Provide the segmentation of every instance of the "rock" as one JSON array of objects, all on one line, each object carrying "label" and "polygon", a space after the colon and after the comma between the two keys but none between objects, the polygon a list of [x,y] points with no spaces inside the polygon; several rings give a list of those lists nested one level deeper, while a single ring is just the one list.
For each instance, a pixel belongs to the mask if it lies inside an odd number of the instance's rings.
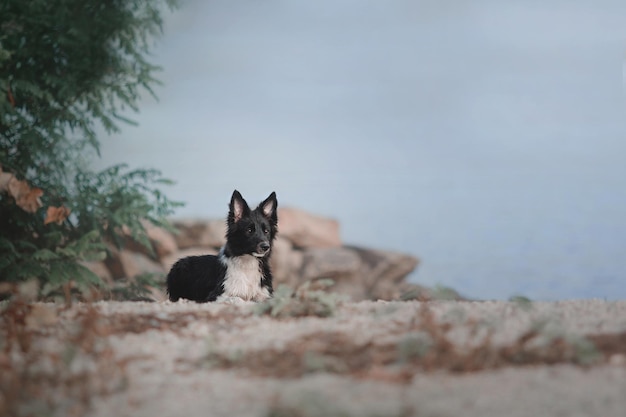
[{"label": "rock", "polygon": [[143,220],[142,223],[152,252],[147,248],[132,237],[128,226],[124,226],[117,232],[122,238],[122,245],[124,250],[141,253],[155,260],[174,252],[178,249],[176,242],[172,233],[161,227],[156,226],[148,221]]},{"label": "rock", "polygon": [[359,256],[353,249],[345,247],[337,248],[322,248],[308,249],[304,251],[303,264],[301,270],[301,282],[324,278],[334,279],[335,283],[330,290],[333,292],[342,294],[354,300],[360,300],[365,299],[367,295],[361,279],[358,274],[361,267],[361,262]]},{"label": "rock", "polygon": [[127,250],[118,250],[112,247],[109,247],[110,256],[105,260],[105,264],[110,272],[113,279],[131,278],[143,273],[154,273],[162,275],[165,271],[162,265],[154,261],[144,254]]},{"label": "rock", "polygon": [[404,292],[403,286],[406,276],[414,270],[420,261],[415,257],[407,254],[396,252],[353,247],[353,249],[359,256],[361,260],[361,265],[360,274],[362,282],[366,289],[366,295],[368,299],[399,299]]},{"label": "rock", "polygon": [[359,256],[353,249],[345,247],[338,248],[322,248],[308,249],[304,251],[303,262],[301,270],[301,275],[303,280],[307,280],[321,278],[336,278],[357,273],[362,265]]},{"label": "rock", "polygon": [[[275,287],[282,284],[295,288],[307,281],[329,278],[336,282],[331,291],[346,295],[354,300],[377,299],[391,300],[406,297],[422,299],[430,299],[432,295],[425,288],[412,286],[404,281],[406,277],[420,262],[416,257],[402,253],[342,245],[337,221],[292,208],[279,208],[279,234],[273,246],[271,262]],[[146,224],[146,231],[160,263],[151,262],[139,246],[128,246],[121,251],[110,248],[111,255],[106,261],[106,267],[114,280],[144,272],[154,272],[167,273],[175,262],[183,257],[218,253],[219,248],[225,244],[226,222],[222,220],[208,220],[189,219],[185,220],[175,220],[171,223],[180,231],[175,236],[162,229]]]},{"label": "rock", "polygon": [[191,247],[173,253],[168,255],[161,259],[161,264],[166,272],[169,272],[174,263],[180,259],[189,256],[194,256],[205,255],[210,254],[215,255],[219,252],[215,248],[207,247]]},{"label": "rock", "polygon": [[120,252],[120,260],[123,267],[124,275],[126,277],[133,277],[143,273],[149,273],[162,274],[164,273],[164,269],[162,265],[152,260],[143,254],[124,250]]},{"label": "rock", "polygon": [[403,281],[406,276],[415,269],[419,262],[417,258],[411,255],[397,252],[379,250],[356,247],[350,247],[359,255],[361,262],[361,268],[360,272],[365,285],[370,288],[373,289],[382,282],[397,283]]},{"label": "rock", "polygon": [[300,281],[300,271],[303,261],[303,252],[294,249],[292,244],[286,238],[278,237],[273,244],[271,262],[272,274],[274,279],[273,283],[275,287],[280,284],[286,284],[292,288],[296,288]]},{"label": "rock", "polygon": [[100,262],[96,261],[84,261],[79,263],[88,269],[96,275],[101,278],[102,281],[106,284],[110,284],[114,281],[111,273],[103,261]]},{"label": "rock", "polygon": [[405,278],[418,264],[418,259],[410,255],[400,253],[345,246],[339,248],[309,249],[305,250],[301,275],[302,281],[324,278],[331,278],[336,282],[332,290],[348,296],[354,300],[373,299],[398,299],[404,292],[402,285]]},{"label": "rock", "polygon": [[145,226],[148,237],[157,256],[160,259],[178,250],[178,246],[172,233],[160,227],[155,226],[149,223],[148,223],[143,226]]},{"label": "rock", "polygon": [[107,244],[107,256],[104,262],[106,267],[110,273],[112,279],[117,280],[115,279],[125,278],[123,266],[120,260],[120,250],[111,244]]},{"label": "rock", "polygon": [[341,246],[341,241],[339,233],[339,225],[336,220],[318,216],[309,213],[305,211],[293,208],[279,208],[278,213],[279,224],[278,229],[280,236],[289,240],[298,248],[318,248],[337,247]]},{"label": "rock", "polygon": [[224,245],[226,232],[226,222],[223,220],[205,220],[190,219],[186,220],[173,221],[173,225],[178,229],[179,233],[174,236],[178,248],[183,249],[194,247],[213,247],[218,248]]}]

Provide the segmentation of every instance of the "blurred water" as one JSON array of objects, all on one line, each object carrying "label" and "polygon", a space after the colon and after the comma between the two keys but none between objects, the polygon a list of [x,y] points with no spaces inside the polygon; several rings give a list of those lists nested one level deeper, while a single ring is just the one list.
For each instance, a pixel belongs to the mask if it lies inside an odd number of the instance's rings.
[{"label": "blurred water", "polygon": [[626,117],[622,70],[626,40],[626,3],[615,1],[532,1],[391,0],[384,2],[348,0],[328,1],[197,1],[190,2],[168,20],[165,37],[159,42],[155,59],[165,68],[159,103],[147,98],[138,117],[140,128],[125,128],[123,135],[105,139],[101,166],[124,160],[134,166],[155,166],[179,183],[168,194],[187,203],[178,216],[222,217],[234,187],[255,203],[276,189],[280,205],[293,205],[340,219],[345,242],[414,253],[424,261],[411,279],[430,285],[441,283],[476,298],[505,298],[520,293],[539,300],[584,297],[626,298],[626,163]]}]

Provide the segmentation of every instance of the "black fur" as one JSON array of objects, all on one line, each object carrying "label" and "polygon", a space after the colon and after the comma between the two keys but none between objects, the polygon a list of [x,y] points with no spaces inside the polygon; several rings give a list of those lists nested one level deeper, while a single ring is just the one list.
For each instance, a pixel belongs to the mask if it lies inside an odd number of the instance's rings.
[{"label": "black fur", "polygon": [[167,290],[170,301],[176,301],[180,298],[184,298],[198,302],[207,302],[214,301],[221,295],[225,295],[225,280],[228,275],[228,265],[237,265],[236,258],[241,257],[250,260],[252,255],[257,262],[261,275],[259,285],[260,289],[265,288],[270,295],[273,293],[272,278],[269,262],[273,242],[277,233],[277,201],[275,191],[255,209],[251,210],[239,192],[235,190],[231,198],[227,220],[226,243],[218,256],[213,255],[193,256],[180,259],[173,266],[167,275]]}]

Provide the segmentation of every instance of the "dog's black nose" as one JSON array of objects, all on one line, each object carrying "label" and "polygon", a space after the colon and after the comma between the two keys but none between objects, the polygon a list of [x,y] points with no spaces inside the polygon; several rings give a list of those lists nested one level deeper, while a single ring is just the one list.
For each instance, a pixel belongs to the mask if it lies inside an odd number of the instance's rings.
[{"label": "dog's black nose", "polygon": [[260,250],[264,252],[270,249],[270,247],[269,243],[265,242],[261,242],[258,246]]}]

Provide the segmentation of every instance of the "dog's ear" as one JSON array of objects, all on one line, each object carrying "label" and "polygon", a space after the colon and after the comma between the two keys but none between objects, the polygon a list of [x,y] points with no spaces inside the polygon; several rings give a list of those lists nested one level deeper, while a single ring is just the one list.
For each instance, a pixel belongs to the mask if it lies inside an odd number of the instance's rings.
[{"label": "dog's ear", "polygon": [[228,219],[229,223],[235,223],[239,221],[250,210],[246,202],[238,191],[234,190],[230,203],[229,208],[229,214]]},{"label": "dog's ear", "polygon": [[259,204],[259,208],[266,217],[272,219],[275,223],[277,220],[277,202],[276,193],[272,192],[269,197]]}]

